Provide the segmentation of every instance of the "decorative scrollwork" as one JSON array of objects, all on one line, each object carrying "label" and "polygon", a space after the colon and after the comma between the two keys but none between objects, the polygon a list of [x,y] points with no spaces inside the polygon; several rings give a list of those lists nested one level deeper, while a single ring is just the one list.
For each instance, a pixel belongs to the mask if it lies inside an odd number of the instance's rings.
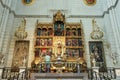
[{"label": "decorative scrollwork", "polygon": [[61,12],[59,9],[58,11],[54,16],[54,22],[59,21],[64,22],[65,21],[65,17]]},{"label": "decorative scrollwork", "polygon": [[93,31],[91,33],[91,38],[94,39],[100,39],[104,36],[103,31],[101,31],[99,26],[97,24],[94,18],[92,21]]}]

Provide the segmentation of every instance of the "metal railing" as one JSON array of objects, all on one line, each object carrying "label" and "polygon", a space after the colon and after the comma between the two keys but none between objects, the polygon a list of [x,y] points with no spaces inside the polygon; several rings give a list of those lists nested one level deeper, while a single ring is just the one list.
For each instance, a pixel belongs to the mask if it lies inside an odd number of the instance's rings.
[{"label": "metal railing", "polygon": [[98,71],[98,72],[92,70],[94,69],[88,69],[88,78],[91,80],[104,80],[102,79],[107,80],[116,79],[116,76],[115,69],[111,67],[112,68],[108,67],[110,68],[106,68],[107,70],[102,72]]},{"label": "metal railing", "polygon": [[[54,70],[61,69],[63,73],[64,72],[72,72],[76,73],[80,72],[78,73],[87,71],[87,69],[86,65],[83,65],[79,63],[75,62],[50,62],[48,67],[45,62],[42,62],[38,64],[33,66],[32,68],[33,72],[40,73],[44,73],[48,72],[48,73],[52,71],[57,72]],[[50,69],[50,71],[48,71],[46,70]],[[47,62],[47,64],[48,64],[48,63]]]},{"label": "metal railing", "polygon": [[26,69],[23,70],[25,71],[19,72],[20,71],[16,69],[15,68],[13,72],[13,68],[8,67],[4,67],[6,68],[3,68],[2,77],[2,79],[13,80],[29,80],[30,76],[31,75],[27,72],[30,72]]},{"label": "metal railing", "polygon": [[[93,68],[88,68],[83,65],[80,64],[75,62],[64,62],[65,65],[64,65],[68,71],[67,73],[71,72],[76,73],[84,73],[84,72],[88,73],[88,78],[91,80],[103,80],[101,79],[107,80],[116,79],[115,69],[111,67],[110,69],[110,67],[105,69],[108,69],[104,71],[100,71],[100,70],[97,72],[92,69]],[[4,68],[2,74],[2,79],[13,80],[29,80],[31,75],[29,74],[32,73],[52,73],[50,72],[52,71],[48,72],[44,69],[46,64],[45,62],[41,63],[40,63],[34,66],[34,68],[28,69],[29,68],[24,68],[24,69],[21,73],[19,70],[15,69],[8,67],[10,68],[6,67]],[[51,66],[54,64],[57,64],[53,62],[51,62],[50,64],[50,68],[51,70]],[[74,70],[75,68],[75,72]]]}]

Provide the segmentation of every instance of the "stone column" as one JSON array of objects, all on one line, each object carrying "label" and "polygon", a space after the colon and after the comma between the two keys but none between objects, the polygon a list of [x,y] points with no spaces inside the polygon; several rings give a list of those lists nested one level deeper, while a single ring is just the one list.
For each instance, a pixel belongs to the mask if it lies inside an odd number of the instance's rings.
[{"label": "stone column", "polygon": [[[1,31],[0,35],[1,33],[0,38],[0,53],[2,51],[3,43],[5,35],[5,31],[7,26],[6,26],[9,14],[9,9],[5,6],[4,8],[1,20],[0,27],[0,33]],[[5,3],[5,4],[6,5],[10,6],[11,4],[11,0],[6,0]]]},{"label": "stone column", "polygon": [[[5,0],[7,1],[3,4],[6,5],[4,8],[3,16],[1,20],[1,25],[0,23],[1,29],[0,42],[0,46],[1,48],[0,49],[1,53],[5,55],[5,59],[6,60],[6,59],[8,55],[7,53],[8,53],[10,41],[11,35],[10,33],[13,31],[10,31],[14,28],[12,28],[13,24],[12,26],[13,22],[14,16],[12,12],[11,14],[8,8],[9,7],[11,6],[11,0]],[[6,63],[6,62],[5,60],[4,62],[4,66]],[[8,7],[6,7],[7,5]]]},{"label": "stone column", "polygon": [[[114,33],[115,46],[114,45],[115,49],[115,50],[111,52],[116,53],[119,55],[119,54],[120,50],[120,45],[119,36],[120,38],[119,28],[117,24],[117,20],[116,20],[114,11],[113,8],[110,12],[110,16],[112,25],[113,35]],[[118,60],[118,65],[120,65],[120,62],[119,64],[120,60],[119,62]],[[117,58],[120,56],[116,57],[116,59],[119,59]]]}]

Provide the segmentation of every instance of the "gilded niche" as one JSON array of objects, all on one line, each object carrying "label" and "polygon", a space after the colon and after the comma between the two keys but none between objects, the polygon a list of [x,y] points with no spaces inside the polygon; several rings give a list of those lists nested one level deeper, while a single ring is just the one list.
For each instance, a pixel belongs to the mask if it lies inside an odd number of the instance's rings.
[{"label": "gilded niche", "polygon": [[54,20],[54,22],[59,21],[64,22],[65,21],[65,17],[61,12],[59,9],[58,12],[53,16]]}]

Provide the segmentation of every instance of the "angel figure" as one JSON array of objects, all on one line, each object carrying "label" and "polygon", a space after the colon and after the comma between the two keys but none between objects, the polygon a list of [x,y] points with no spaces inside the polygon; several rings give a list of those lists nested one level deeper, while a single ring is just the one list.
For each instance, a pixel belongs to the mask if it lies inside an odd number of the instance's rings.
[{"label": "angel figure", "polygon": [[19,25],[18,30],[15,31],[15,36],[20,39],[23,39],[27,37],[27,32],[25,31],[26,21],[23,17],[23,21],[22,19],[20,26]]},{"label": "angel figure", "polygon": [[4,64],[5,56],[2,54],[0,54],[0,64]]},{"label": "angel figure", "polygon": [[116,54],[118,53],[111,53],[110,56],[112,58],[114,66],[116,63],[117,65],[117,55]]}]

